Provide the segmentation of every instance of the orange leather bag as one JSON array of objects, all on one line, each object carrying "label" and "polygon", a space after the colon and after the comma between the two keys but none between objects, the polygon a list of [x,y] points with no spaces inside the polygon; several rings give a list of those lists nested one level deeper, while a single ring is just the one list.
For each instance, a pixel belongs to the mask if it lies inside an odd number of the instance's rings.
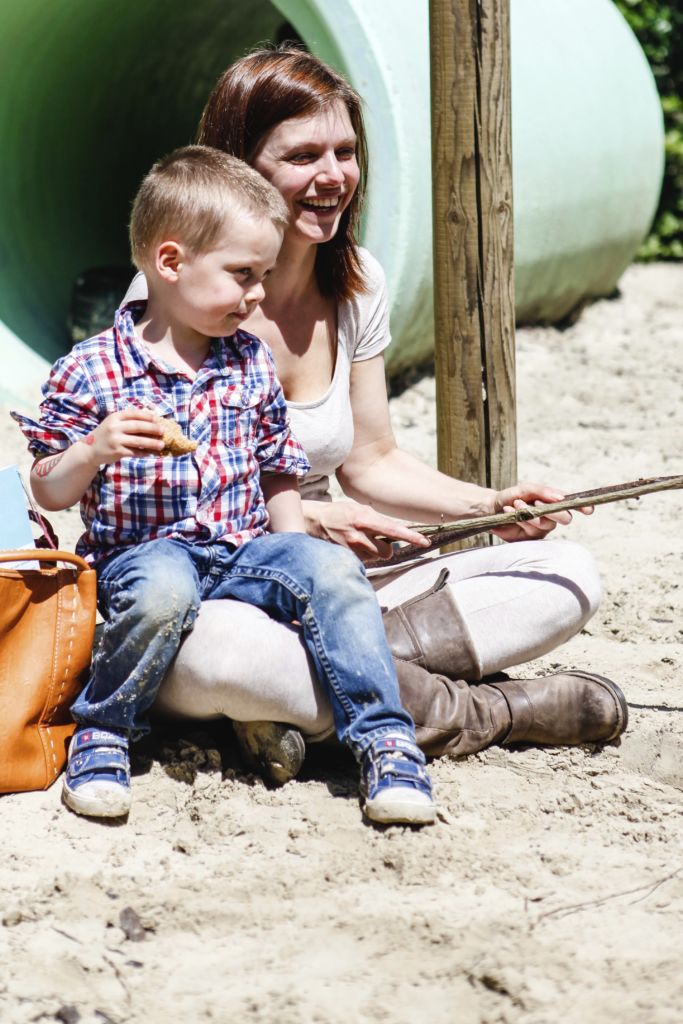
[{"label": "orange leather bag", "polygon": [[[96,574],[83,559],[69,552],[31,549],[0,552],[0,793],[45,789],[55,781],[65,764],[68,742],[74,730],[69,708],[85,682],[85,674],[91,658],[96,612]],[[24,570],[3,567],[3,562],[40,561],[40,569]]]}]

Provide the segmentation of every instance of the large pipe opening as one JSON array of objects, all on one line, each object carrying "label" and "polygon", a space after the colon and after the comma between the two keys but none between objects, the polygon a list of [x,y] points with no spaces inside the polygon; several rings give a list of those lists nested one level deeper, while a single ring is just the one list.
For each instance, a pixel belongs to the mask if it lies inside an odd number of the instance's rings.
[{"label": "large pipe opening", "polygon": [[[74,282],[89,268],[110,267],[120,272],[107,276],[113,293],[130,268],[126,228],[131,200],[144,174],[158,156],[193,140],[201,110],[215,80],[233,58],[262,41],[291,38],[295,32],[269,0],[250,0],[246,17],[244,5],[211,0],[175,5],[171,16],[164,0],[147,0],[143,3],[78,3],[73,0],[34,0],[28,3],[3,5],[2,77],[11,88],[12,104],[3,104],[0,127],[3,149],[0,193],[3,247],[0,283],[0,316],[13,333],[26,340],[34,351],[52,361],[73,343],[68,324]],[[90,291],[107,289],[107,280],[88,281]],[[82,300],[76,316],[88,313]],[[26,45],[26,32],[31,31],[31,46]]]},{"label": "large pipe opening", "polygon": [[[0,0],[0,400],[34,400],[48,365],[73,343],[68,323],[74,283],[88,270],[107,268],[104,281],[87,280],[78,305],[82,333],[91,333],[93,311],[109,322],[130,270],[127,236],[130,203],[144,174],[158,157],[193,140],[201,110],[216,79],[235,57],[264,42],[299,36],[311,50],[340,69],[364,97],[371,156],[370,188],[364,223],[364,241],[385,267],[391,299],[393,344],[387,353],[390,374],[428,360],[433,345],[428,7],[427,0],[203,0],[170,4],[155,0]],[[661,109],[646,59],[611,0],[511,0],[511,14],[516,306],[519,320],[554,321],[588,297],[609,293],[647,230],[657,202],[663,166]]]}]

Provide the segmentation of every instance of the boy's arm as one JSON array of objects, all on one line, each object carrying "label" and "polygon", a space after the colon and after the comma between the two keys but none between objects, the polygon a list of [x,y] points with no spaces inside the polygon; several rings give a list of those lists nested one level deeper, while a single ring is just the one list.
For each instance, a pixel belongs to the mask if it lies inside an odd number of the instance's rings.
[{"label": "boy's arm", "polygon": [[79,501],[99,469],[99,465],[93,465],[91,452],[86,443],[80,441],[61,452],[36,458],[30,471],[30,485],[34,498],[46,511],[59,511],[75,504]]},{"label": "boy's arm", "polygon": [[261,478],[261,485],[270,520],[268,529],[272,532],[295,532],[306,533],[306,528],[296,476],[279,474],[263,474]]},{"label": "boy's arm", "polygon": [[260,355],[265,362],[264,375],[268,382],[268,395],[261,408],[257,431],[255,455],[260,467],[261,476],[268,474],[279,474],[303,478],[311,469],[303,449],[291,432],[284,395],[275,371],[275,367],[272,355],[261,342],[262,348]]},{"label": "boy's arm", "polygon": [[37,458],[31,469],[30,482],[33,494],[39,504],[48,511],[58,511],[72,506],[80,500],[102,465],[117,461],[121,458],[159,452],[165,444],[161,438],[163,429],[154,413],[149,410],[132,407],[108,416],[92,431],[63,451]]}]

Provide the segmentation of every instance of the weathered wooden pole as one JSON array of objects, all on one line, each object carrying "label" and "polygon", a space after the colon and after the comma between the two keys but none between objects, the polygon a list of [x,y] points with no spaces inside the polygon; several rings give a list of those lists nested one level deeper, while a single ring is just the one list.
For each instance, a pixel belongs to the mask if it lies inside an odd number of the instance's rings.
[{"label": "weathered wooden pole", "polygon": [[516,481],[515,368],[509,6],[510,0],[430,0],[434,257],[435,345],[438,454],[439,468],[448,474],[499,489]]}]

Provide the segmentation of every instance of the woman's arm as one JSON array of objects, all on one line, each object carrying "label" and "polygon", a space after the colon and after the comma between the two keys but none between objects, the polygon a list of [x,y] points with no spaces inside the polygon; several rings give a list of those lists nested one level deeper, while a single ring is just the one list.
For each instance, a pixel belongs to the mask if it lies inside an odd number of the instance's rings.
[{"label": "woman's arm", "polygon": [[[434,523],[478,516],[537,501],[560,501],[564,492],[537,484],[525,483],[500,491],[457,480],[438,471],[398,448],[391,428],[382,357],[378,356],[368,360],[354,363],[351,372],[351,399],[354,421],[354,446],[337,475],[343,491],[358,501],[369,504],[377,511],[409,520]],[[542,537],[558,524],[571,521],[571,514],[562,513],[552,519],[545,517],[499,531],[508,540]]]},{"label": "woman's arm", "polygon": [[495,491],[453,479],[439,472],[397,447],[390,421],[389,405],[387,400],[383,357],[377,357],[352,364],[350,392],[354,424],[354,445],[349,455],[336,474],[345,492],[359,501],[371,502],[375,508],[389,514],[416,521],[436,522],[488,514],[494,510]]}]

